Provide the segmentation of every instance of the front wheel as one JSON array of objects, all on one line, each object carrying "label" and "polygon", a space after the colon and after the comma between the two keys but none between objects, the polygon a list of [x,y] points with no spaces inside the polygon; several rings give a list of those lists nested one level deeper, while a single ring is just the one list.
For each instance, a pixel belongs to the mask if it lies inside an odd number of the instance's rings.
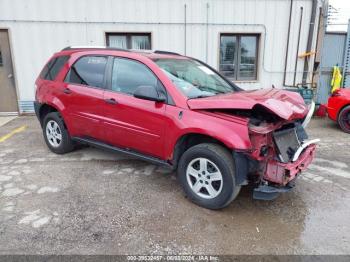
[{"label": "front wheel", "polygon": [[347,133],[350,133],[350,105],[345,107],[340,111],[338,118],[338,123],[342,130]]},{"label": "front wheel", "polygon": [[237,196],[241,187],[236,185],[233,158],[229,151],[219,145],[215,144],[203,143],[192,147],[184,153],[180,160],[178,168],[178,176],[181,184],[187,196],[195,203],[203,207],[210,209],[219,209],[224,207],[231,203]]}]

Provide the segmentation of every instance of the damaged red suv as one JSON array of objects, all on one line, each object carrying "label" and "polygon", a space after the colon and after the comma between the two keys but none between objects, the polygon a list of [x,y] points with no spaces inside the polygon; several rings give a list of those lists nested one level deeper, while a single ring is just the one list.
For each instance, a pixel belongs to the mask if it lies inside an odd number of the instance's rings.
[{"label": "damaged red suv", "polygon": [[199,60],[164,51],[144,52],[105,48],[69,47],[53,55],[36,80],[36,95],[35,110],[43,130],[44,138],[49,149],[59,155],[72,151],[77,143],[82,143],[116,152],[120,152],[177,170],[179,180],[187,196],[196,204],[211,209],[223,208],[236,198],[242,186],[251,183],[255,185],[253,197],[259,199],[273,199],[281,192],[285,192],[291,189],[296,178],[311,162],[315,154],[316,140],[308,140],[304,127],[309,122],[313,110],[308,108],[299,94],[277,89],[265,89],[250,91],[244,91]]}]

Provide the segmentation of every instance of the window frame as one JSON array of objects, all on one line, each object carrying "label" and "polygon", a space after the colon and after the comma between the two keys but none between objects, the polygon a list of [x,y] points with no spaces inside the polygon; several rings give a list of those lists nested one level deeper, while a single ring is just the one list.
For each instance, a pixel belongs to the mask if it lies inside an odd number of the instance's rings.
[{"label": "window frame", "polygon": [[3,67],[4,66],[2,52],[0,48],[0,66]]},{"label": "window frame", "polygon": [[[226,33],[219,33],[219,43],[218,54],[219,52],[218,61],[218,70],[223,76],[231,81],[242,82],[247,82],[258,81],[259,71],[259,51],[261,34],[259,33],[230,33],[224,32]],[[241,37],[245,37],[247,36],[254,36],[256,39],[256,47],[255,54],[256,52],[255,61],[255,65],[254,76],[253,78],[247,77],[240,77],[240,73],[241,51]],[[234,77],[226,77],[220,69],[221,61],[221,37],[224,36],[231,36],[236,37],[236,50],[237,50],[234,55],[234,59],[236,62],[237,66],[235,69],[234,73]]]},{"label": "window frame", "polygon": [[107,78],[106,83],[107,83],[106,88],[108,91],[127,96],[134,97],[134,95],[132,94],[122,92],[115,90],[112,89],[112,78],[114,61],[115,59],[119,59],[130,60],[141,64],[147,68],[154,76],[157,80],[157,84],[156,88],[158,92],[163,92],[163,93],[166,98],[166,102],[165,100],[164,104],[173,105],[175,105],[174,101],[171,96],[167,91],[167,90],[164,85],[159,78],[153,71],[151,68],[142,62],[138,60],[132,58],[119,56],[109,56],[110,61],[109,59],[107,66],[108,66],[106,74]]},{"label": "window frame", "polygon": [[[126,39],[127,45],[126,49],[132,49],[132,42],[131,40],[132,36],[147,36],[149,41],[150,46],[150,50],[152,50],[152,33],[150,32],[106,32],[105,35],[106,42],[106,46],[111,47],[110,44],[110,36],[126,36]],[[143,50],[147,50],[145,49],[140,49]]]},{"label": "window frame", "polygon": [[[39,75],[39,76],[41,80],[50,81],[55,81],[63,69],[65,65],[70,59],[70,55],[61,55],[53,57],[52,57],[45,65]],[[51,76],[52,70],[58,61],[59,59],[63,59],[63,62],[59,68],[56,74],[53,78]]]},{"label": "window frame", "polygon": [[[80,86],[97,89],[104,90],[106,90],[108,85],[107,84],[107,77],[109,62],[109,55],[99,54],[87,54],[85,55],[84,55],[77,57],[70,67],[63,79],[63,82],[67,84]],[[81,59],[85,57],[105,57],[106,59],[106,65],[104,71],[103,83],[101,87],[99,87],[87,85],[76,83],[72,83],[74,82],[67,81],[67,77],[71,75],[70,74],[71,70],[76,63]]]}]

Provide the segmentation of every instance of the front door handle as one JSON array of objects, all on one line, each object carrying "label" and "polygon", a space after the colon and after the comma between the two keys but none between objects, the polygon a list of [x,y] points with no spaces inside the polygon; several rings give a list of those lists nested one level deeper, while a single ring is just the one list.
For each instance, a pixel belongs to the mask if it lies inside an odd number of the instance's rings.
[{"label": "front door handle", "polygon": [[71,94],[72,92],[69,88],[65,88],[63,92],[66,94]]},{"label": "front door handle", "polygon": [[105,99],[105,101],[106,103],[114,105],[118,103],[117,102],[114,98],[108,98],[110,99]]}]

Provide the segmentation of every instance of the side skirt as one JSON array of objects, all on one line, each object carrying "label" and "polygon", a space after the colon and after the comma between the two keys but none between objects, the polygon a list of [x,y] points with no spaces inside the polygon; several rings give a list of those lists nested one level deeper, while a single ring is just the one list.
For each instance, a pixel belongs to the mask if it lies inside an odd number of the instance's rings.
[{"label": "side skirt", "polygon": [[117,153],[121,153],[149,162],[153,164],[164,166],[170,169],[174,169],[173,165],[169,164],[168,162],[161,159],[143,154],[129,149],[125,149],[113,146],[93,139],[87,138],[76,137],[72,137],[72,140],[83,144],[87,144],[91,146],[112,152]]}]

